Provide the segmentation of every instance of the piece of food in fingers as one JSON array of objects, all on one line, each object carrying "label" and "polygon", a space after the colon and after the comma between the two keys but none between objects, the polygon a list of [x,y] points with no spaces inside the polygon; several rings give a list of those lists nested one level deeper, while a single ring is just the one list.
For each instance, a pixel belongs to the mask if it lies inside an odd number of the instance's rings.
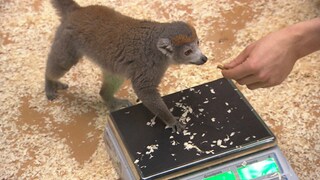
[{"label": "piece of food in fingers", "polygon": [[223,70],[229,69],[224,66],[225,65],[220,64],[216,66],[218,67],[216,68]]}]

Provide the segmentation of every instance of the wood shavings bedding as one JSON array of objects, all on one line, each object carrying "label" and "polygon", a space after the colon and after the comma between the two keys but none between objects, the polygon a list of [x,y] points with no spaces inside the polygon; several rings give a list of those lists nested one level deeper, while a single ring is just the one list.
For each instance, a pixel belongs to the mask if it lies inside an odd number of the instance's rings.
[{"label": "wood shavings bedding", "polygon": [[[98,93],[101,85],[99,69],[85,58],[62,79],[70,85],[68,92],[62,92],[56,102],[47,102],[43,91],[45,62],[58,21],[58,17],[48,1],[30,0],[7,0],[0,2],[0,105],[0,179],[117,179],[118,177],[109,159],[102,140],[102,134],[108,114],[107,109],[100,100]],[[136,18],[157,20],[162,22],[176,20],[188,21],[195,25],[201,40],[201,47],[210,60],[205,66],[194,68],[194,66],[176,66],[169,69],[159,88],[163,94],[168,94],[222,77],[216,65],[225,63],[238,54],[248,43],[258,39],[267,33],[297,22],[319,16],[319,0],[302,1],[298,0],[288,1],[279,0],[269,1],[234,1],[230,0],[212,1],[197,0],[167,1],[157,1],[135,0],[124,1],[108,0],[78,0],[79,5],[87,5],[96,4],[107,5],[125,14]],[[318,52],[304,58],[296,64],[295,68],[288,78],[282,85],[272,88],[253,91],[240,87],[243,92],[250,102],[278,137],[280,147],[301,179],[320,179],[319,167],[320,151],[320,125],[318,121],[320,114],[320,86],[320,69],[319,65],[320,53]],[[100,139],[96,146],[95,152],[84,162],[80,163],[74,155],[68,139],[59,137],[56,130],[58,126],[78,122],[85,113],[92,113],[96,115],[90,119],[95,129],[84,138],[95,136]],[[118,96],[126,96],[134,103],[136,98],[129,83],[125,83]],[[21,108],[23,103],[27,103],[30,112],[36,112],[39,117],[26,120]],[[25,123],[33,120],[38,121],[33,124]]]}]

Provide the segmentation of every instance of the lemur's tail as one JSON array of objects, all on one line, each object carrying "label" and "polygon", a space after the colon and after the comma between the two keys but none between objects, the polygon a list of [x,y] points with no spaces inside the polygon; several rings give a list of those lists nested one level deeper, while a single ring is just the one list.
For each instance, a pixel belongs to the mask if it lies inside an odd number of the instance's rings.
[{"label": "lemur's tail", "polygon": [[51,0],[52,5],[54,6],[57,11],[58,15],[63,18],[67,16],[67,14],[81,7],[74,1],[72,0]]}]

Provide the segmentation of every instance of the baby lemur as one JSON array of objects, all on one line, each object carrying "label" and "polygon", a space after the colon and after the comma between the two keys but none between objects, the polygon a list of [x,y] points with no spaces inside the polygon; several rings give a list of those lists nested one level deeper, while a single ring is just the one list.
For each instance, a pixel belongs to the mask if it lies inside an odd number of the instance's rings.
[{"label": "baby lemur", "polygon": [[195,29],[189,24],[182,22],[162,23],[144,20],[135,19],[121,14],[108,7],[95,5],[84,7],[80,7],[77,3],[72,0],[50,0],[61,18],[61,23],[57,30],[51,50],[48,56],[45,77],[45,87],[46,95],[49,100],[54,100],[57,96],[57,90],[69,88],[67,85],[58,81],[72,66],[76,65],[80,58],[85,55],[89,58],[102,69],[104,77],[100,94],[107,106],[112,110],[125,106],[129,106],[130,102],[127,100],[115,98],[114,95],[125,78],[130,79],[135,93],[145,106],[175,132],[183,129],[185,125],[178,122],[176,118],[172,115],[161,97],[157,88],[165,72],[170,64],[192,64],[199,65],[203,64],[207,61],[207,57],[203,54],[199,48],[199,41]]}]

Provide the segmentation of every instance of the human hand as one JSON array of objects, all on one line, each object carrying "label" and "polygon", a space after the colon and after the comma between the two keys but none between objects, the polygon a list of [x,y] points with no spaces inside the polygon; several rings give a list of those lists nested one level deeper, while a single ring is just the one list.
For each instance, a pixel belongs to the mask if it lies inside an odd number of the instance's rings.
[{"label": "human hand", "polygon": [[284,81],[291,71],[297,59],[299,58],[296,52],[296,48],[295,44],[296,39],[291,36],[287,29],[285,29],[272,33],[246,47],[234,60],[229,63],[224,65],[224,70],[221,71],[224,77],[236,80],[240,85],[246,85],[249,89],[253,89],[269,87],[277,85]]}]

